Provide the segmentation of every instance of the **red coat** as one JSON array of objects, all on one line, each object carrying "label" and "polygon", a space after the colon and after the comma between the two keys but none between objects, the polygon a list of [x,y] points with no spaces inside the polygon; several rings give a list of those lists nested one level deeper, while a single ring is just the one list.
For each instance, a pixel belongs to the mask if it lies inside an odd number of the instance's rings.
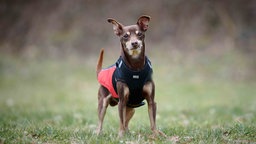
[{"label": "red coat", "polygon": [[114,88],[112,81],[112,77],[114,72],[116,68],[116,66],[114,65],[108,68],[104,69],[103,69],[99,72],[98,77],[98,82],[106,88],[108,89],[111,94],[114,98],[119,98]]}]

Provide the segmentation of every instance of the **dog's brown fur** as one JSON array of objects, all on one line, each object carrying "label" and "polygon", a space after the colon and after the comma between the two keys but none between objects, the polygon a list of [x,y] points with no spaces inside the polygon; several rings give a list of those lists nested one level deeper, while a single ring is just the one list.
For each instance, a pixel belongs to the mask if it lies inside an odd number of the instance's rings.
[{"label": "dog's brown fur", "polygon": [[[108,22],[113,24],[113,28],[116,35],[120,37],[121,45],[121,56],[127,66],[131,69],[135,71],[141,70],[144,66],[145,62],[145,42],[144,44],[145,32],[147,31],[150,18],[149,16],[141,16],[138,20],[136,25],[124,26],[120,23],[113,19],[108,19]],[[119,137],[123,137],[124,133],[128,131],[128,125],[130,120],[133,116],[135,112],[134,108],[127,107],[127,102],[129,98],[129,94],[130,92],[128,87],[126,83],[119,81],[118,80],[117,84],[117,93],[119,97],[119,102],[112,97],[109,91],[105,87],[101,85],[98,92],[98,112],[99,122],[97,130],[97,134],[100,134],[102,130],[102,126],[104,118],[108,105],[114,106],[118,104],[119,117],[120,119]],[[157,107],[154,99],[155,95],[155,85],[153,81],[148,81],[143,87],[143,96],[146,100],[148,105],[148,110],[151,128],[153,134],[160,134],[165,135],[156,129],[156,111]],[[98,75],[102,68],[104,50],[102,49],[100,53],[96,70]]]}]

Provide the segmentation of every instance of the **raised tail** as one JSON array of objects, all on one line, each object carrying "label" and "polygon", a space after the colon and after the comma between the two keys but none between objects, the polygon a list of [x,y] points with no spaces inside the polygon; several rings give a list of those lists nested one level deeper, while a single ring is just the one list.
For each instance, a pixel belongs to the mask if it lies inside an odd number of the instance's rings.
[{"label": "raised tail", "polygon": [[104,53],[104,49],[102,48],[100,52],[100,54],[98,59],[97,68],[96,66],[96,71],[97,77],[102,68],[103,58]]}]

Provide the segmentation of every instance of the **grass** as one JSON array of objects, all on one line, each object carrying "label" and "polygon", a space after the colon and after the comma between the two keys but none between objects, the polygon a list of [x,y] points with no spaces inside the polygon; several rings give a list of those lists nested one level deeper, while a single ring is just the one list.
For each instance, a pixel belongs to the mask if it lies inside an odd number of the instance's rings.
[{"label": "grass", "polygon": [[[229,73],[233,73],[233,57],[222,59],[218,62],[211,58],[207,61],[203,58],[196,61],[183,61],[179,58],[165,62],[159,59],[161,56],[156,53],[152,60],[154,67],[154,76],[156,84],[156,100],[158,104],[157,121],[158,128],[168,135],[168,138],[161,137],[154,139],[150,137],[150,131],[147,110],[146,106],[137,109],[134,117],[131,121],[130,127],[131,133],[119,140],[117,137],[119,122],[118,118],[117,107],[109,107],[104,123],[103,134],[97,137],[93,132],[97,124],[97,91],[98,85],[95,77],[94,68],[96,57],[91,57],[83,59],[70,58],[66,60],[54,59],[41,59],[31,60],[1,55],[0,61],[0,143],[107,143],[208,143],[256,143],[256,96],[256,85],[254,81],[237,81],[231,79]],[[239,61],[240,67],[247,68],[243,61]],[[109,60],[104,62],[105,65],[110,64],[114,61]]]}]

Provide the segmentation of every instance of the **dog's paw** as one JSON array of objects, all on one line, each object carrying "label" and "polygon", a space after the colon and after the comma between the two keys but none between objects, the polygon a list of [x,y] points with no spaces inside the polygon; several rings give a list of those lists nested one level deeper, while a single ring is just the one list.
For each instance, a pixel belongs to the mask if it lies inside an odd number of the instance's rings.
[{"label": "dog's paw", "polygon": [[102,130],[98,128],[93,132],[98,136],[102,133]]},{"label": "dog's paw", "polygon": [[155,139],[160,136],[165,137],[166,139],[167,135],[166,134],[159,130],[154,130],[152,136],[151,134],[150,138]]},{"label": "dog's paw", "polygon": [[157,130],[157,134],[164,137],[168,137],[167,136],[166,134],[159,130]]},{"label": "dog's paw", "polygon": [[125,132],[126,131],[120,130],[118,134],[118,138],[122,138],[124,136]]}]

